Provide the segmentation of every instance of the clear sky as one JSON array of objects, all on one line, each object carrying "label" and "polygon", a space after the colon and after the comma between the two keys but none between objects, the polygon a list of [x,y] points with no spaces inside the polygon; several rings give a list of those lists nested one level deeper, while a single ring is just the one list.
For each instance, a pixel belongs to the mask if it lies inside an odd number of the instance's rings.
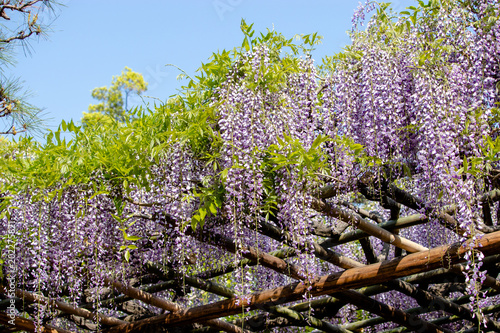
[{"label": "clear sky", "polygon": [[[217,50],[228,49],[241,45],[243,35],[239,28],[242,17],[249,24],[254,23],[254,29],[258,32],[265,32],[267,28],[273,29],[290,38],[297,34],[308,34],[316,32],[325,38],[313,53],[313,58],[319,61],[325,55],[330,55],[340,51],[349,41],[346,31],[351,29],[351,19],[359,1],[323,0],[186,0],[182,1],[158,0],[65,0],[54,16],[48,39],[30,42],[31,55],[26,56],[21,48],[17,49],[17,65],[9,72],[24,81],[24,87],[32,92],[33,96],[28,101],[44,110],[49,128],[55,129],[62,119],[79,121],[90,104],[95,102],[90,95],[94,87],[109,86],[113,75],[119,75],[126,65],[144,76],[150,87],[145,94],[165,101],[181,84],[176,78],[180,71],[165,64],[173,64],[181,68],[190,75]],[[398,12],[415,2],[411,0],[395,0],[393,6]]]}]

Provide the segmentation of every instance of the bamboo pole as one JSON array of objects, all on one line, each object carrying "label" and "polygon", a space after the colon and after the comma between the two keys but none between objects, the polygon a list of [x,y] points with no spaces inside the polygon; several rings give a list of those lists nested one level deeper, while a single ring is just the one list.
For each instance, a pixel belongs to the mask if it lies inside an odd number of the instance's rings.
[{"label": "bamboo pole", "polygon": [[343,209],[337,207],[317,199],[313,199],[312,208],[328,216],[330,216],[351,224],[355,226],[359,229],[385,242],[405,250],[411,253],[429,250],[427,248],[410,240],[394,234],[378,226],[368,222],[357,214],[350,213]]},{"label": "bamboo pole", "polygon": [[[415,225],[426,223],[428,219],[425,215],[421,214],[415,214],[408,216],[399,218],[396,220],[389,220],[378,224],[378,226],[389,231],[393,230],[397,230],[409,227]],[[328,239],[321,243],[321,246],[329,248],[333,246],[342,244],[357,240],[370,236],[369,234],[359,229],[351,232],[344,233],[337,238],[332,238]]]},{"label": "bamboo pole", "polygon": [[[313,248],[315,256],[323,260],[345,269],[364,266],[363,264],[356,261],[348,257],[339,254],[329,249],[326,249],[317,243],[315,242],[304,241],[305,245],[305,248]],[[259,220],[259,232],[262,234],[272,238],[281,242],[286,242],[290,247],[292,240],[288,232],[281,232],[278,228],[263,220]]]}]

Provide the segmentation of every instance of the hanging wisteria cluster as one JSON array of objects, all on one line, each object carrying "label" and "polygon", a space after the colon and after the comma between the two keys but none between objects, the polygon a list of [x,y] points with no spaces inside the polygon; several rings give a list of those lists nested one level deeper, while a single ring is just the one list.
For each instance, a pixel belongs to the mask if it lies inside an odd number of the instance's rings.
[{"label": "hanging wisteria cluster", "polygon": [[[49,134],[45,146],[27,139],[3,146],[1,220],[3,280],[0,293],[7,301],[8,281],[15,279],[16,298],[40,296],[18,303],[14,315],[32,320],[36,332],[53,325],[68,329],[132,331],[137,328],[126,323],[156,324],[183,312],[187,318],[199,310],[201,320],[188,319],[189,330],[201,329],[194,321],[232,332],[273,330],[294,332],[294,326],[308,326],[330,332],[380,331],[398,326],[448,332],[466,328],[498,330],[498,311],[490,308],[498,303],[498,258],[486,257],[480,249],[482,242],[499,229],[499,167],[498,110],[500,79],[500,3],[496,0],[462,1],[432,0],[395,15],[386,4],[371,2],[359,6],[353,19],[352,43],[342,53],[324,59],[318,67],[310,55],[317,41],[317,35],[303,36],[300,46],[273,31],[254,38],[254,31],[242,21],[243,47],[214,55],[210,62],[203,65],[196,81],[191,80],[182,94],[149,111],[136,110],[130,122],[82,128],[64,122],[59,130],[73,132],[73,141],[60,140],[60,131]],[[325,301],[322,284],[328,276],[366,267],[457,242],[464,245],[463,256],[441,266],[448,271],[441,282],[418,275],[433,267],[382,280],[383,284],[354,291],[340,287]],[[269,297],[269,303],[257,303],[265,291],[295,289],[304,284],[303,293]],[[63,317],[51,300],[67,303],[80,311]],[[212,311],[219,303],[225,310],[226,321],[217,321],[202,311]],[[424,295],[447,306],[424,310]],[[7,254],[14,239],[16,269],[9,268]],[[365,30],[357,30],[367,14],[373,15]],[[417,320],[397,311],[421,312]],[[441,319],[448,308],[459,318]],[[125,303],[135,298],[134,311]],[[385,311],[376,312],[370,301]]]}]

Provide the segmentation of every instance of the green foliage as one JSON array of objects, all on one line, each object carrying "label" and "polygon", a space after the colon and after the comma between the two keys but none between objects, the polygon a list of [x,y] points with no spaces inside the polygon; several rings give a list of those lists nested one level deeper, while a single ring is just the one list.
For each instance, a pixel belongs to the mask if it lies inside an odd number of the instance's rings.
[{"label": "green foliage", "polygon": [[288,170],[291,165],[294,169],[298,171],[300,176],[304,178],[322,170],[327,164],[327,158],[321,148],[321,144],[331,140],[330,138],[324,135],[318,135],[309,149],[305,148],[300,142],[300,141],[285,134],[284,133],[283,138],[278,138],[278,144],[270,146],[267,152],[270,157],[269,161],[273,166],[272,171],[284,168]]},{"label": "green foliage", "polygon": [[[103,174],[107,181],[132,184],[148,187],[147,171],[152,161],[149,157],[150,151],[145,150],[144,147],[154,148],[158,136],[155,131],[150,131],[155,120],[149,118],[139,110],[134,110],[130,113],[139,119],[132,122],[118,123],[113,121],[103,130],[103,126],[87,126],[83,128],[75,125],[72,121],[68,123],[63,121],[57,130],[49,133],[44,144],[37,142],[30,138],[23,138],[9,145],[0,145],[0,151],[3,156],[9,156],[0,161],[2,165],[0,172],[2,177],[8,181],[2,183],[3,191],[23,191],[36,188],[49,191],[43,195],[49,197],[64,187],[74,184],[88,183],[93,174]],[[73,135],[73,139],[69,141],[61,137],[61,132],[68,132]],[[94,184],[94,191],[106,190],[105,184]]]},{"label": "green foliage", "polygon": [[81,120],[82,124],[85,124],[85,126],[93,126],[91,127],[101,126],[104,128],[111,126],[115,119],[108,115],[100,112],[83,112],[83,116]]},{"label": "green foliage", "polygon": [[[40,196],[48,200],[60,195],[63,188],[75,184],[88,184],[93,174],[104,175],[105,183],[92,182],[94,193],[109,193],[109,184],[121,187],[126,194],[131,187],[147,189],[156,181],[150,174],[151,167],[165,158],[174,146],[183,146],[200,161],[213,169],[215,175],[206,178],[190,193],[186,193],[183,200],[196,200],[199,204],[190,222],[192,227],[202,226],[207,216],[219,214],[225,194],[225,180],[228,170],[223,170],[219,164],[222,141],[217,125],[217,93],[216,89],[225,81],[229,70],[236,67],[242,74],[246,73],[247,86],[254,90],[280,91],[289,76],[299,72],[297,55],[301,52],[309,53],[321,39],[317,34],[301,36],[299,45],[270,29],[257,37],[251,26],[242,21],[243,45],[230,51],[223,50],[213,54],[207,63],[202,63],[195,77],[187,77],[188,81],[179,94],[151,111],[131,110],[130,117],[125,117],[123,106],[123,94],[140,93],[147,88],[141,76],[126,68],[121,76],[113,78],[111,87],[96,88],[92,95],[102,102],[89,108],[90,112],[84,114],[83,127],[63,121],[57,131],[49,132],[43,145],[26,137],[8,146],[0,146],[0,153],[17,158],[1,159],[0,177],[10,180],[2,185],[4,191],[23,191],[35,188],[44,190]],[[326,173],[327,158],[322,150],[323,144],[333,139],[320,134],[310,147],[305,147],[296,139],[285,133],[278,143],[259,153],[267,156],[261,168],[265,175],[264,186],[265,198],[262,213],[273,214],[277,204],[273,190],[274,174],[278,169],[297,170],[303,179],[310,178],[318,180],[318,175]],[[265,76],[254,82],[253,68],[243,60],[247,52],[263,44],[269,48],[270,64],[266,69]],[[121,250],[127,258],[132,246],[126,219],[117,212],[116,217],[122,228],[124,243]],[[364,155],[362,146],[343,138],[343,145],[365,163],[376,163]],[[68,141],[62,138],[61,132],[69,132],[74,137]]]},{"label": "green foliage", "polygon": [[471,157],[463,156],[463,162],[462,167],[458,169],[457,174],[468,174],[478,178],[481,177],[487,176],[489,172],[493,169],[495,164],[500,160],[500,137],[498,137],[494,140],[488,136],[484,136],[483,143],[481,148],[482,156],[478,157]]},{"label": "green foliage", "polygon": [[[58,130],[48,133],[44,145],[29,138],[23,138],[16,142],[0,145],[0,153],[7,158],[0,159],[0,177],[6,180],[1,186],[4,192],[23,191],[36,188],[45,190],[42,196],[49,199],[59,195],[64,187],[74,184],[88,184],[93,174],[103,175],[106,183],[92,183],[93,191],[107,193],[109,184],[121,187],[126,194],[133,187],[148,190],[155,181],[150,172],[152,166],[161,162],[174,147],[183,147],[198,160],[213,169],[214,174],[201,181],[192,192],[184,194],[184,200],[196,200],[198,206],[190,221],[192,227],[202,226],[207,216],[219,214],[225,194],[224,186],[228,171],[220,166],[220,154],[223,144],[217,124],[217,104],[220,97],[216,89],[225,81],[229,70],[235,69],[245,76],[247,87],[256,90],[280,91],[288,76],[296,74],[299,70],[297,55],[301,52],[309,53],[321,39],[316,34],[301,36],[299,45],[270,29],[257,37],[251,26],[242,21],[241,26],[245,38],[241,46],[229,51],[223,50],[212,55],[207,63],[202,63],[195,76],[189,77],[180,94],[171,98],[163,105],[158,105],[151,111],[136,109],[130,111],[130,117],[124,117],[123,94],[140,93],[146,89],[146,84],[140,75],[126,68],[121,76],[113,78],[111,87],[98,88],[92,93],[102,102],[93,107],[90,113],[84,113],[84,127],[77,126],[72,122],[62,122]],[[346,137],[328,137],[320,134],[310,147],[304,147],[297,139],[285,134],[275,144],[258,153],[265,157],[261,169],[265,175],[264,184],[265,202],[261,208],[263,214],[272,214],[277,204],[273,186],[275,172],[280,169],[297,171],[302,178],[318,181],[318,176],[328,175],[327,160],[322,147],[329,141],[333,141],[335,148],[355,157],[353,162],[365,168],[382,167],[382,161],[377,157],[368,155],[363,146]],[[465,158],[462,172],[475,172],[485,163],[493,163],[497,161],[500,143],[499,139],[484,138],[484,157],[472,159]],[[247,52],[263,44],[269,48],[270,62],[263,77],[254,82],[253,68],[242,60],[247,56]],[[343,52],[323,60],[322,70],[326,73],[335,69],[338,64],[355,61],[363,56],[360,51],[347,47]],[[382,4],[378,13],[387,28],[392,24],[391,15],[382,13],[388,8]],[[70,132],[74,137],[68,141],[62,138],[61,132]],[[128,241],[127,225],[123,224],[124,240]],[[440,41],[433,41],[438,48]],[[493,111],[492,119],[498,115]]]},{"label": "green foliage", "polygon": [[123,239],[123,245],[120,246],[119,251],[124,251],[124,259],[128,262],[130,258],[130,251],[134,250],[138,248],[138,247],[132,243],[141,239],[141,237],[130,235],[127,230],[132,227],[136,222],[136,220],[132,221],[133,222],[128,222],[134,215],[129,215],[125,217],[122,217],[125,206],[125,203],[120,200],[115,198],[115,207],[118,214],[112,214],[112,216],[119,224],[119,230],[122,231]]},{"label": "green foliage", "polygon": [[[194,78],[190,77],[180,94],[170,99],[163,105],[156,106],[153,111],[133,110],[126,117],[123,97],[131,93],[141,94],[147,87],[140,75],[126,68],[121,76],[114,77],[111,86],[95,89],[92,95],[102,102],[90,107],[83,119],[84,126],[77,126],[72,122],[63,121],[57,130],[49,132],[43,144],[25,137],[12,145],[0,146],[0,153],[16,157],[1,160],[0,177],[10,180],[2,184],[2,191],[24,191],[36,188],[41,190],[39,198],[48,200],[60,195],[63,188],[77,184],[89,184],[93,174],[103,175],[105,183],[92,182],[93,193],[109,193],[109,184],[121,187],[126,194],[131,187],[147,189],[156,181],[150,174],[151,167],[167,156],[172,147],[183,146],[198,159],[214,170],[214,175],[205,179],[190,193],[185,194],[184,200],[196,200],[199,205],[190,222],[193,228],[203,225],[207,216],[218,214],[225,194],[224,184],[227,170],[222,170],[219,164],[222,143],[217,126],[216,104],[210,104],[216,96],[216,90],[226,79],[228,71],[236,66],[242,73],[247,72],[252,77],[252,68],[242,60],[248,51],[263,43],[268,46],[272,62],[265,76],[255,83],[248,79],[248,84],[252,89],[280,91],[288,75],[298,74],[297,55],[300,51],[308,52],[322,39],[315,34],[299,37],[303,44],[297,44],[272,30],[256,37],[254,31],[242,20],[242,29],[245,40],[241,47],[213,54],[208,63],[203,63]],[[328,138],[320,135],[311,147],[302,147],[299,141],[284,134],[279,144],[262,153],[269,154],[268,165],[262,166],[268,176],[267,201],[263,211],[271,212],[277,204],[271,189],[273,169],[298,166],[304,178],[324,168],[326,159],[321,150],[321,146]],[[130,251],[131,242],[127,224],[121,214],[115,214],[120,220],[124,241],[122,251]],[[72,133],[72,139],[68,141],[61,136],[62,132]]]},{"label": "green foliage", "polygon": [[[101,121],[108,123],[111,118],[118,121],[123,121],[126,119],[128,110],[128,97],[134,93],[139,95],[147,90],[147,84],[144,80],[143,76],[139,73],[132,71],[129,67],[125,67],[120,76],[113,76],[112,82],[110,87],[103,87],[95,88],[92,92],[92,97],[101,102],[97,104],[93,104],[89,106],[89,113],[84,113],[84,117],[82,119],[82,124],[94,123],[97,121]],[[93,116],[91,114],[96,112],[101,114],[105,117]]]},{"label": "green foliage", "polygon": [[[191,222],[191,226],[195,231],[198,226],[203,227],[206,218],[212,216],[216,216],[219,210],[222,206],[225,191],[223,187],[221,182],[217,182],[215,186],[211,186],[206,180],[199,189],[194,191],[193,192],[192,198],[198,198],[200,203],[197,211],[193,215]],[[190,199],[189,196],[184,199]]]}]

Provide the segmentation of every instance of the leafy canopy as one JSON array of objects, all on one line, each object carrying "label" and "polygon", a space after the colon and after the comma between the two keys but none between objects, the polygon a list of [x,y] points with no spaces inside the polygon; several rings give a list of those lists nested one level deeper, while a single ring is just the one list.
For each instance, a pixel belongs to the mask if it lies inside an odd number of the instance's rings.
[{"label": "leafy canopy", "polygon": [[[91,104],[88,109],[89,113],[84,112],[82,123],[87,124],[101,122],[108,122],[112,119],[123,122],[127,116],[128,108],[128,99],[131,94],[135,94],[140,95],[147,90],[147,82],[144,81],[142,74],[132,71],[129,67],[125,67],[121,75],[112,77],[111,87],[101,87],[93,89],[91,96],[101,102],[97,104]],[[92,113],[99,113],[102,115],[96,115]]]}]

